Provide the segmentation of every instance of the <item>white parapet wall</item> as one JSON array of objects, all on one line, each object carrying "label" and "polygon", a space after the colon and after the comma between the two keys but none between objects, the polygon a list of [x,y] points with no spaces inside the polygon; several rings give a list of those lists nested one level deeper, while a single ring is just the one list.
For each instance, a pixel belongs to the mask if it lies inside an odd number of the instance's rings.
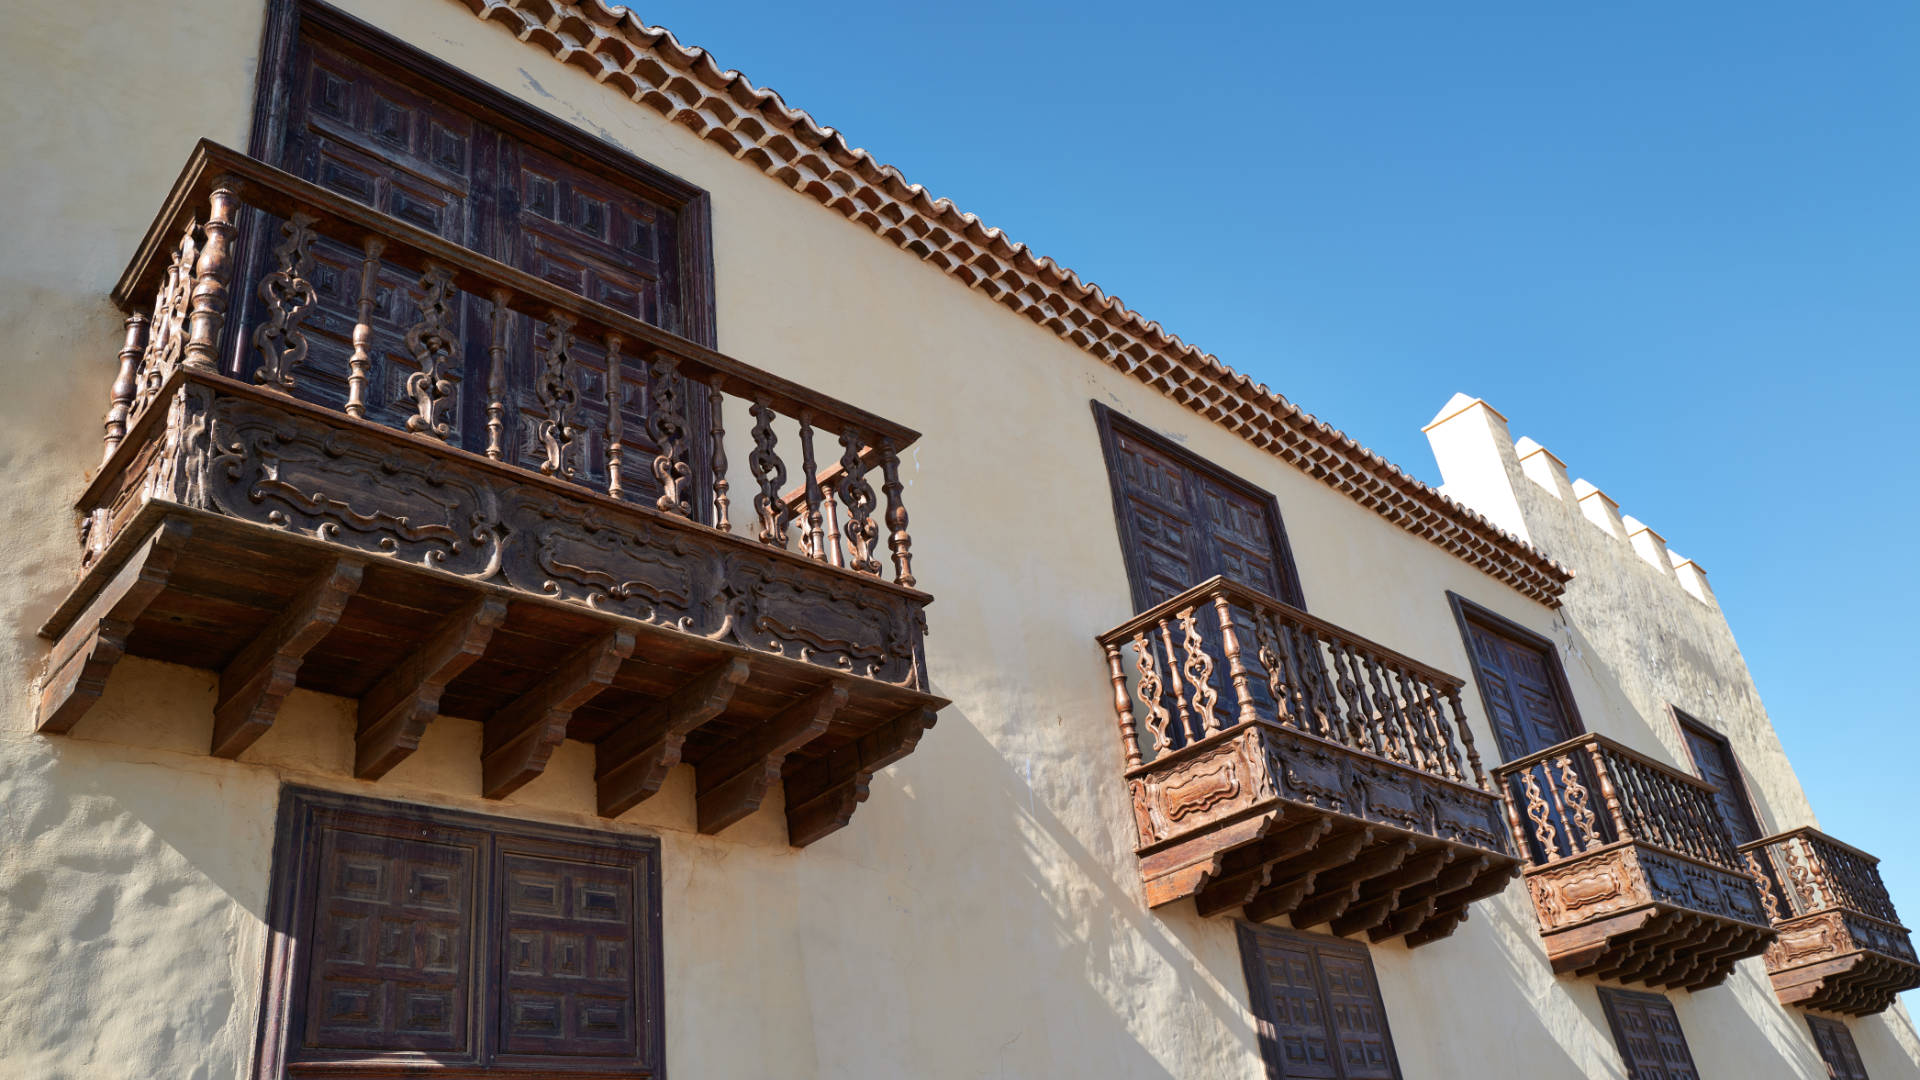
[{"label": "white parapet wall", "polygon": [[1733,634],[1698,561],[1672,552],[1661,532],[1620,510],[1620,504],[1589,479],[1571,477],[1567,463],[1534,438],[1510,436],[1507,417],[1482,399],[1457,393],[1424,429],[1444,479],[1443,492],[1484,513],[1575,572],[1558,617],[1564,663],[1588,667],[1599,685],[1618,686],[1625,699],[1600,716],[1584,715],[1585,724],[1692,771],[1692,762],[1671,710],[1676,708],[1727,735],[1746,772],[1764,827],[1771,831],[1815,822],[1813,813],[1778,739]]}]

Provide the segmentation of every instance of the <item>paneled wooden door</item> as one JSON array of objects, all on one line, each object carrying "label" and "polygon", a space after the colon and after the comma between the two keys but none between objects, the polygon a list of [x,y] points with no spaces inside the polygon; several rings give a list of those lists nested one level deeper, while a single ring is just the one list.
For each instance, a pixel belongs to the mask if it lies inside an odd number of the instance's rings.
[{"label": "paneled wooden door", "polygon": [[1735,843],[1744,844],[1760,838],[1761,830],[1738,764],[1730,745],[1723,736],[1676,709],[1675,714],[1700,778],[1719,787],[1714,796],[1717,809]]},{"label": "paneled wooden door", "polygon": [[1550,644],[1529,640],[1482,619],[1469,615],[1465,620],[1465,631],[1478,682],[1504,757],[1511,761],[1580,735],[1583,729],[1572,709]]},{"label": "paneled wooden door", "polygon": [[[582,135],[318,5],[281,0],[286,39],[254,153],[306,180],[699,343],[712,344],[711,289],[704,193]],[[345,403],[364,252],[329,240],[315,244],[317,300],[306,319],[310,353],[294,372],[298,396],[340,409]],[[416,274],[380,264],[373,315],[372,372],[366,391],[368,419],[402,428],[417,410],[406,384],[420,368],[405,340],[426,295]],[[454,293],[450,320],[462,350],[452,372],[447,441],[476,453],[487,450],[486,406],[492,305],[487,298]],[[533,392],[549,339],[545,322],[514,315],[508,319],[504,461],[530,466],[541,459],[535,421],[542,412]],[[600,488],[608,434],[604,344],[575,338],[569,349],[580,374],[578,480]],[[621,394],[621,444],[630,460],[647,461],[656,451],[645,420],[655,391],[643,358],[628,352]],[[682,394],[692,428],[693,476],[706,476],[704,394]],[[250,281],[267,267],[281,222],[269,220],[249,228]],[[651,504],[658,493],[649,469],[626,470],[627,499]],[[258,362],[243,343],[233,361],[236,373],[248,378]],[[248,335],[261,314],[249,297]]]},{"label": "paneled wooden door", "polygon": [[1120,540],[1126,557],[1136,611],[1149,608],[1219,574],[1300,608],[1304,604],[1274,497],[1096,404],[1095,408],[1108,463]]}]

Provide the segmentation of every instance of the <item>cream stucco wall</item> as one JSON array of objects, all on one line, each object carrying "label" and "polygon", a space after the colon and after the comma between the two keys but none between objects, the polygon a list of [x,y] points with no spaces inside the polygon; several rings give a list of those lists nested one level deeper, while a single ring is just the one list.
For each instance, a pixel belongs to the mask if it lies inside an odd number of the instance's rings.
[{"label": "cream stucco wall", "polygon": [[[935,690],[955,701],[912,756],[882,774],[850,827],[801,852],[787,848],[777,804],[715,838],[695,832],[690,771],[611,827],[659,834],[663,847],[669,1073],[684,1077],[1253,1077],[1260,1070],[1231,921],[1143,907],[1097,633],[1131,614],[1104,467],[1087,401],[1102,400],[1276,493],[1311,607],[1326,618],[1455,673],[1469,668],[1445,595],[1455,590],[1580,651],[1568,670],[1586,723],[1645,747],[1649,688],[1589,644],[1592,627],[1529,601],[688,133],[445,0],[352,0],[341,7],[712,192],[720,347],[924,431],[906,474],[920,583],[935,595],[928,649]],[[273,731],[235,763],[206,757],[214,678],[205,672],[128,660],[71,738],[32,735],[29,686],[46,651],[32,633],[71,581],[77,553],[68,506],[98,454],[98,426],[118,330],[105,293],[196,137],[244,146],[261,15],[259,0],[185,0],[165,5],[84,1],[16,10],[0,43],[0,132],[9,148],[0,217],[11,257],[0,261],[0,499],[12,522],[0,577],[0,852],[0,1077],[235,1077],[247,1069],[257,1022],[273,815],[279,786],[288,781],[593,826],[590,750],[569,742],[545,774],[502,804],[480,800],[476,725],[441,719],[414,756],[376,785],[351,780],[351,703],[296,692]],[[1592,984],[1551,977],[1525,895],[1515,886],[1435,946],[1372,950],[1407,1080],[1515,1074],[1550,1077],[1622,1075]],[[1721,989],[1675,999],[1706,1075],[1824,1076],[1797,1021],[1776,1005],[1755,960]],[[1920,1060],[1903,1017],[1854,1026],[1877,1077]],[[1785,764],[1767,759],[1769,808],[1803,809]],[[1497,756],[1475,699],[1473,733],[1490,762]]]}]

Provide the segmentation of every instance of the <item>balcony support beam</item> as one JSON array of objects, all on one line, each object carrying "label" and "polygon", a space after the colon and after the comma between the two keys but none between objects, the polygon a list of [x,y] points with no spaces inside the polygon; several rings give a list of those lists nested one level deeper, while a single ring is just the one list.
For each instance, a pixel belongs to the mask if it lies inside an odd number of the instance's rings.
[{"label": "balcony support beam", "polygon": [[871,777],[881,769],[909,754],[937,718],[937,710],[916,706],[854,742],[809,763],[784,779],[790,844],[801,848],[845,826],[859,803],[867,799]]},{"label": "balcony support beam", "polygon": [[1243,906],[1268,885],[1276,865],[1312,850],[1333,828],[1334,822],[1331,817],[1319,816],[1284,829],[1252,846],[1231,851],[1224,857],[1222,872],[1196,894],[1196,909],[1203,918]]},{"label": "balcony support beam", "polygon": [[616,817],[655,794],[674,765],[679,764],[686,735],[723,711],[737,689],[751,674],[751,665],[744,659],[731,659],[705,670],[669,697],[645,709],[596,745],[596,780],[598,811],[603,817]]},{"label": "balcony support beam", "polygon": [[760,806],[788,756],[826,732],[834,716],[846,703],[850,690],[843,681],[835,681],[765,723],[754,732],[731,743],[700,764],[697,770],[697,812],[699,832],[712,835],[754,812]]},{"label": "balcony support beam", "polygon": [[635,647],[634,632],[623,629],[604,634],[578,650],[549,677],[491,716],[485,723],[482,763],[484,798],[502,799],[544,772],[554,748],[563,742],[572,713],[604,690]]},{"label": "balcony support beam", "polygon": [[221,672],[210,753],[216,757],[234,759],[271,727],[287,694],[293,689],[305,655],[334,628],[360,584],[367,563],[361,559],[344,556],[333,558],[267,630],[257,636]]},{"label": "balcony support beam", "polygon": [[384,676],[359,702],[354,776],[364,780],[379,779],[416,749],[427,725],[436,714],[445,687],[484,653],[486,646],[506,616],[508,605],[504,598],[485,594],[472,598],[423,645]]},{"label": "balcony support beam", "polygon": [[193,529],[186,522],[171,518],[164,520],[63,633],[54,646],[48,660],[38,706],[36,730],[46,735],[67,733],[100,697],[110,672],[125,653],[127,637],[142,613],[164,590]]}]

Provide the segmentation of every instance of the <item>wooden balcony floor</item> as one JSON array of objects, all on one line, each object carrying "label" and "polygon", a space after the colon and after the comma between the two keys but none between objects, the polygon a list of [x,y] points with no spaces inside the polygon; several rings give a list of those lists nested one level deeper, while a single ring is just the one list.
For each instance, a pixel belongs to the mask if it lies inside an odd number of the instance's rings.
[{"label": "wooden balcony floor", "polygon": [[[756,809],[776,776],[784,780],[791,842],[803,846],[845,824],[875,771],[910,751],[945,701],[926,691],[916,617],[925,595],[624,504],[412,438],[207,376],[197,390],[219,440],[223,411],[276,418],[281,457],[259,464],[258,477],[283,477],[303,445],[381,444],[432,482],[484,483],[539,505],[588,504],[500,534],[495,546],[548,549],[554,536],[583,550],[620,538],[610,575],[574,566],[575,580],[543,586],[533,563],[492,575],[456,571],[390,538],[428,524],[406,485],[390,493],[377,471],[347,476],[354,488],[249,499],[245,485],[208,497],[224,467],[152,425],[135,433],[168,450],[153,454],[131,440],[90,490],[91,505],[111,507],[94,527],[113,531],[77,587],[41,632],[56,642],[41,696],[41,731],[68,731],[97,696],[119,655],[135,655],[223,673],[211,753],[235,757],[270,725],[280,702],[294,686],[360,701],[356,774],[376,779],[411,751],[434,714],[485,723],[485,796],[501,798],[539,773],[563,737],[596,745],[600,810],[613,817],[655,793],[674,763],[689,762],[698,774],[700,829],[713,833]],[[638,568],[707,576],[674,607],[616,584]],[[169,493],[155,476],[197,478]],[[313,473],[308,482],[339,481],[339,474]],[[355,531],[351,524],[378,519],[382,527]]]}]

